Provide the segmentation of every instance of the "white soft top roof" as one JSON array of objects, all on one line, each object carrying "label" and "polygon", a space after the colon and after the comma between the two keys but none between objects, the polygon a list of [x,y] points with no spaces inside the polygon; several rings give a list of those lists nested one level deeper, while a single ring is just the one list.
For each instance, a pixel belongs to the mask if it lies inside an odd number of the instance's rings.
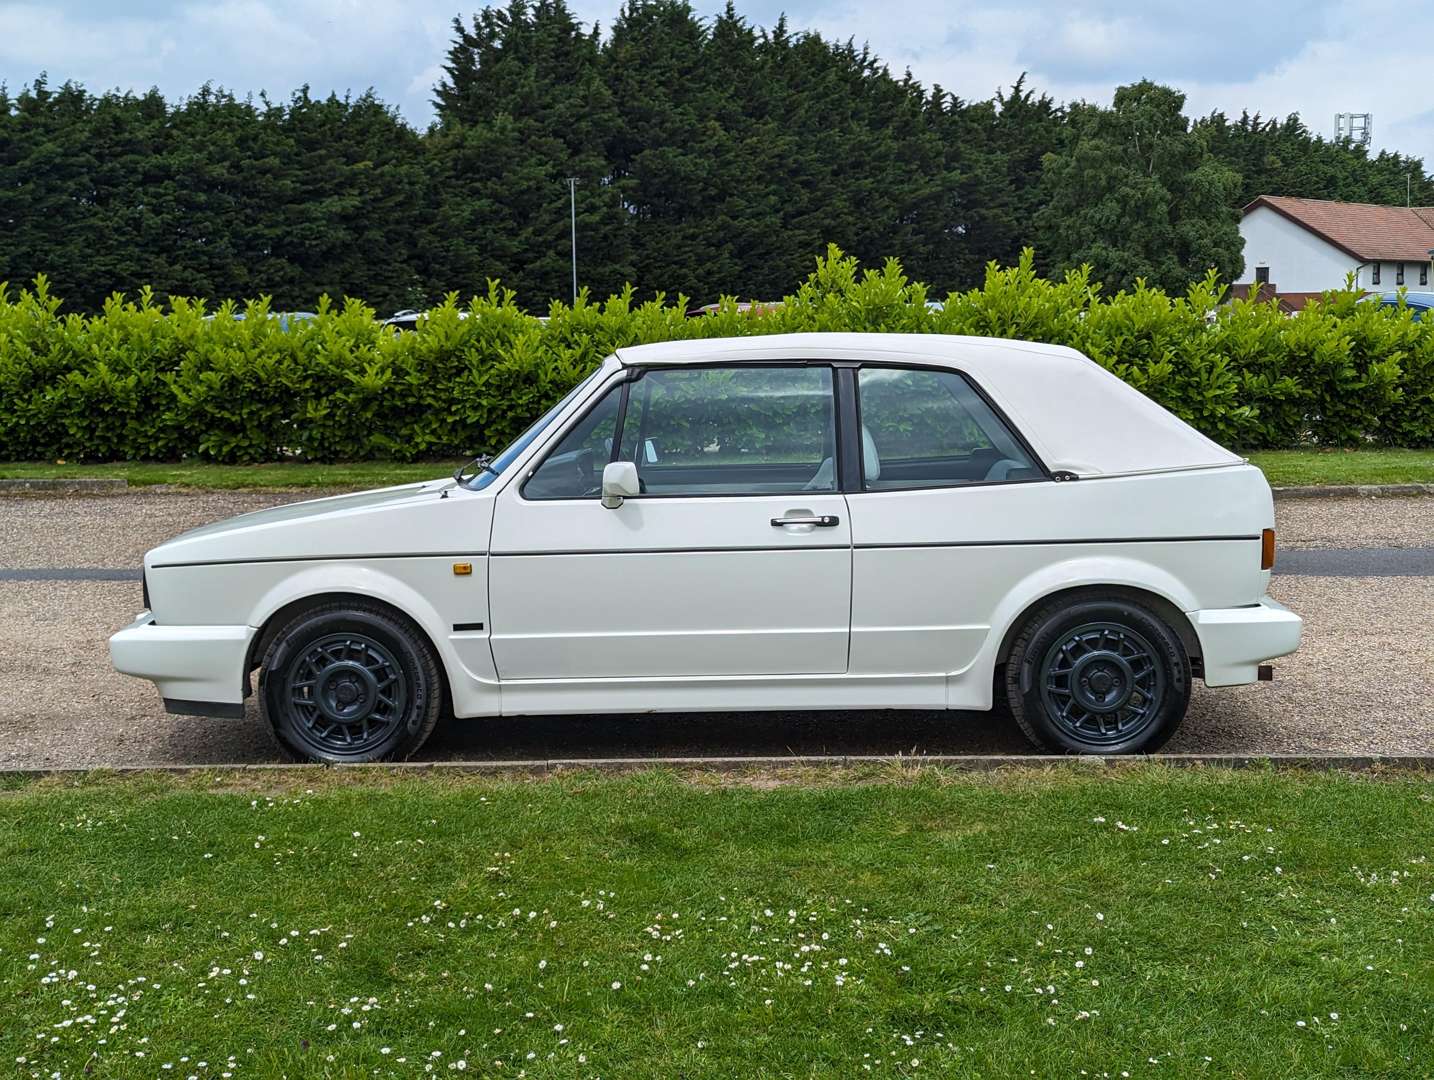
[{"label": "white soft top roof", "polygon": [[1066,470],[1081,476],[1110,475],[1239,464],[1241,460],[1076,350],[1067,347],[1003,339],[931,334],[802,333],[676,341],[618,349],[616,357],[625,366],[700,364],[786,360],[879,361],[950,367],[967,373],[1009,417],[1051,470]]}]

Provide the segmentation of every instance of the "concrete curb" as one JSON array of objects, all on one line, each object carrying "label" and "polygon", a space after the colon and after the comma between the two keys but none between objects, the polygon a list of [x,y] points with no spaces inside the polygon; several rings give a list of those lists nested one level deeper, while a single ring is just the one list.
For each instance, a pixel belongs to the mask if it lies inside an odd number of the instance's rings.
[{"label": "concrete curb", "polygon": [[541,759],[380,763],[336,766],[279,763],[38,768],[0,768],[0,778],[80,777],[106,775],[235,773],[242,774],[315,774],[326,772],[441,774],[550,774],[578,771],[620,773],[656,769],[741,773],[786,768],[846,768],[871,764],[908,769],[936,766],[956,771],[983,772],[1012,768],[1058,768],[1106,771],[1152,764],[1176,767],[1243,768],[1274,768],[1329,771],[1403,770],[1434,773],[1434,755],[1204,754],[1171,754],[1111,757],[1037,754],[1023,755],[832,755]]},{"label": "concrete curb", "polygon": [[98,495],[121,494],[129,491],[128,481],[123,478],[83,478],[49,479],[34,478],[30,479],[0,479],[0,496],[13,495],[36,495],[69,494]]},{"label": "concrete curb", "polygon": [[1276,499],[1293,498],[1371,498],[1434,495],[1434,484],[1410,483],[1406,484],[1367,485],[1317,485],[1278,487],[1271,488]]}]

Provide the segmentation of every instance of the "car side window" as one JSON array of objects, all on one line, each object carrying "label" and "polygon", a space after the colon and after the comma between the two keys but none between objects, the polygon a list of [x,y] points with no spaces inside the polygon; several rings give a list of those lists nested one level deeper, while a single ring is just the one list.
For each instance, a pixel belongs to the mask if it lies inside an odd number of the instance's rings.
[{"label": "car side window", "polygon": [[631,385],[621,440],[620,459],[636,462],[643,493],[656,496],[782,493],[836,491],[833,383],[831,369],[823,366],[781,367],[746,366],[722,368],[659,369],[646,372]]},{"label": "car side window", "polygon": [[611,390],[570,428],[523,485],[522,495],[529,500],[567,499],[599,496],[603,469],[610,460],[622,391],[621,383]]},{"label": "car side window", "polygon": [[857,371],[859,410],[862,429],[863,488],[868,492],[1040,479],[1044,473],[1015,435],[960,372],[879,367],[867,367]]}]

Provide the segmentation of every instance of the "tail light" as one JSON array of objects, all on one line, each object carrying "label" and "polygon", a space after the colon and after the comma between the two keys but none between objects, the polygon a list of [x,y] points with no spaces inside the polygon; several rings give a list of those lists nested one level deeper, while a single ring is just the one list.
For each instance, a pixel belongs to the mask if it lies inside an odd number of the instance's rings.
[{"label": "tail light", "polygon": [[1276,555],[1276,534],[1274,529],[1263,529],[1261,539],[1261,570],[1270,570],[1274,567]]}]

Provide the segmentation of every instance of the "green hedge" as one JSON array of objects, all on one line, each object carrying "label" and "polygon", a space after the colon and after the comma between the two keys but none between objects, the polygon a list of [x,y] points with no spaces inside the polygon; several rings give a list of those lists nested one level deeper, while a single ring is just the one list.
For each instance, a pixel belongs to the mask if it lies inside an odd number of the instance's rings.
[{"label": "green hedge", "polygon": [[338,310],[321,301],[318,319],[285,332],[258,301],[236,322],[227,303],[207,322],[201,304],[178,300],[162,309],[146,294],[131,302],[116,295],[97,316],[62,315],[43,278],[19,293],[0,284],[0,459],[89,461],[198,459],[249,464],[295,456],[319,461],[453,457],[501,447],[617,346],[672,339],[804,331],[881,331],[986,335],[1067,344],[1079,349],[1228,447],[1255,449],[1301,445],[1434,446],[1434,326],[1357,302],[1355,292],[1333,293],[1290,318],[1269,303],[1221,303],[1222,291],[1212,277],[1178,298],[1145,288],[1104,298],[1085,271],[1052,282],[1035,276],[1029,253],[1016,268],[990,268],[983,288],[948,296],[941,311],[928,310],[924,285],[907,281],[896,261],[866,272],[834,248],[780,310],[753,316],[728,303],[712,317],[686,319],[682,303],[634,302],[631,290],[600,303],[554,304],[546,323],[524,314],[497,284],[461,309],[455,293],[416,333],[400,334],[379,327],[371,310],[353,300]]}]

